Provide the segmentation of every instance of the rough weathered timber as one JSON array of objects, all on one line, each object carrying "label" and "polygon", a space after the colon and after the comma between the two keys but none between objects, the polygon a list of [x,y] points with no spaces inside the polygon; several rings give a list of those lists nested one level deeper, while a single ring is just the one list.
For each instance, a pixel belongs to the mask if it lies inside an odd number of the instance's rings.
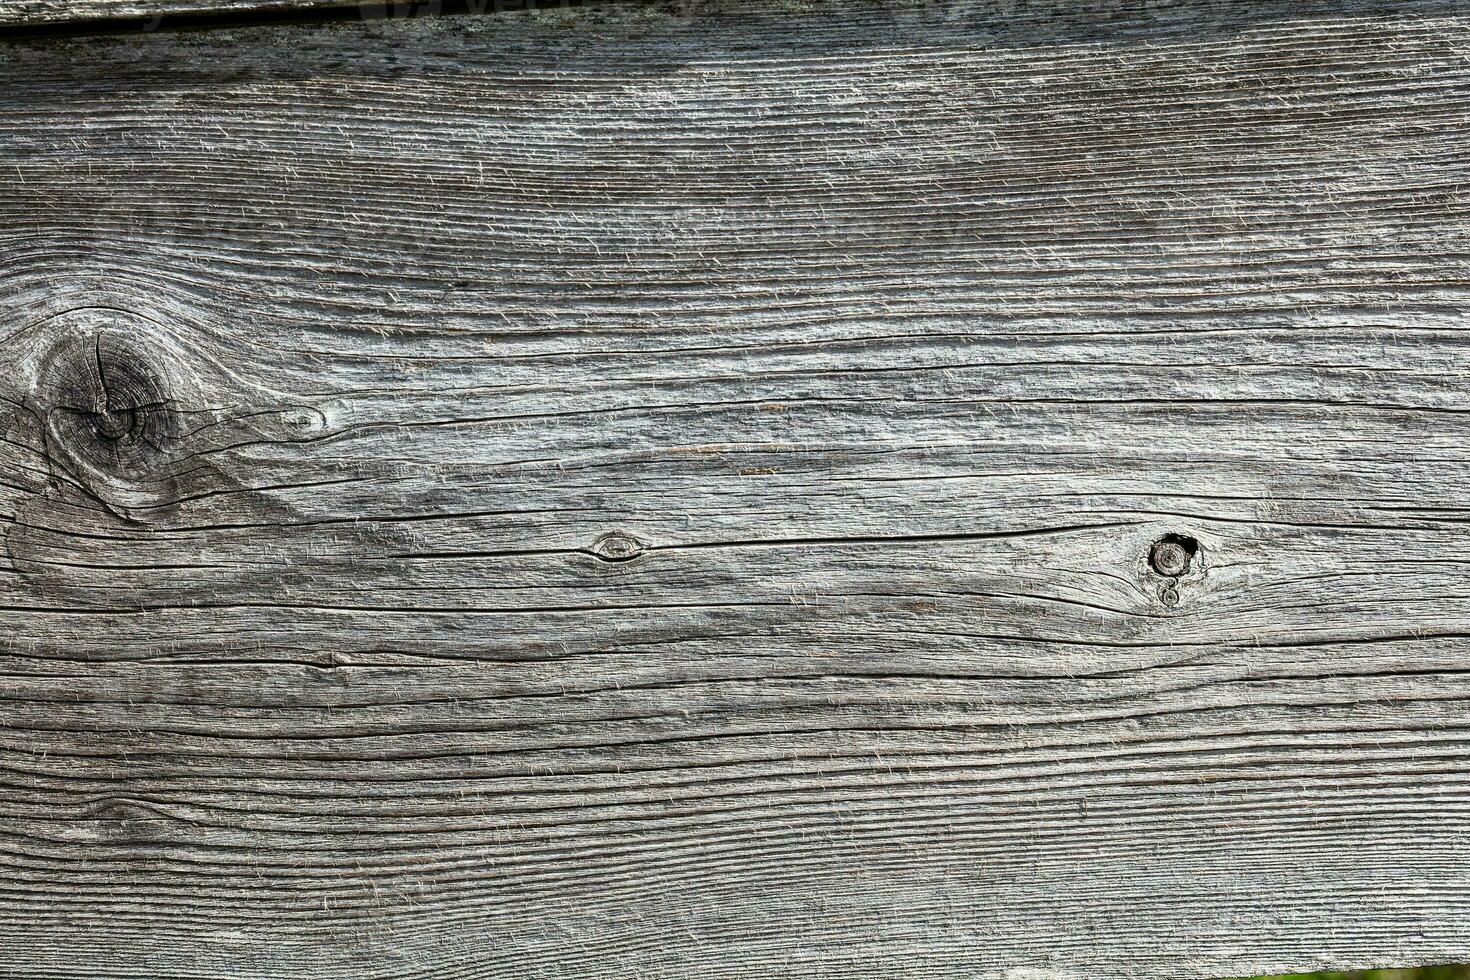
[{"label": "rough weathered timber", "polygon": [[1204,977],[1290,969],[1470,959],[1470,388],[1465,380],[1470,279],[1470,14],[1454,3],[1227,4],[1149,8],[827,5],[673,14],[642,9],[39,40],[0,45],[0,412],[0,636],[0,975],[31,978]]},{"label": "rough weathered timber", "polygon": [[[0,0],[0,30],[80,24],[135,23],[147,29],[158,29],[182,18],[244,17],[317,12],[359,10],[368,18],[429,13],[444,4],[435,0],[410,0],[396,4],[348,0]],[[484,0],[472,8],[473,12],[488,13],[510,4],[498,4],[496,0]]]}]

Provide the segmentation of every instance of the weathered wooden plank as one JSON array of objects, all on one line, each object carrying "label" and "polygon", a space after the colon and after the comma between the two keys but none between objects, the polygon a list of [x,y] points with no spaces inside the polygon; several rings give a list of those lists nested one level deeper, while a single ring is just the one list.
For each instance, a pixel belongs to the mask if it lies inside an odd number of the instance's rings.
[{"label": "weathered wooden plank", "polygon": [[[1124,8],[846,5],[673,14],[641,9],[17,42],[0,47],[0,307],[4,312],[0,734],[0,961],[11,976],[184,977],[1186,977],[1470,958],[1470,735],[1466,329],[1470,15],[1453,3],[1337,3]],[[1199,546],[1182,577],[1150,569],[1152,543],[1172,533]]]},{"label": "weathered wooden plank", "polygon": [[[444,5],[434,0],[411,0],[400,3],[355,3],[350,0],[0,0],[0,29],[26,28],[114,22],[135,23],[147,29],[157,29],[180,19],[248,17],[335,11],[358,12],[369,18],[431,14]],[[500,8],[495,0],[485,0],[468,11],[490,13]]]}]

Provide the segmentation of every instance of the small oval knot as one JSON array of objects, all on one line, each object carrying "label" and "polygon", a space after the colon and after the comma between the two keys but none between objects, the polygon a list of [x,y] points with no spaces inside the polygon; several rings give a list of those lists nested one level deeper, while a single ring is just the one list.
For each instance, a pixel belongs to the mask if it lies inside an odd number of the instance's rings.
[{"label": "small oval knot", "polygon": [[320,410],[306,406],[294,406],[282,412],[282,421],[286,429],[298,437],[304,437],[316,435],[325,431],[327,427],[327,421],[325,416]]},{"label": "small oval knot", "polygon": [[601,560],[609,562],[626,562],[638,557],[644,552],[644,547],[640,541],[626,532],[616,531],[604,534],[595,541],[590,550],[593,555]]}]

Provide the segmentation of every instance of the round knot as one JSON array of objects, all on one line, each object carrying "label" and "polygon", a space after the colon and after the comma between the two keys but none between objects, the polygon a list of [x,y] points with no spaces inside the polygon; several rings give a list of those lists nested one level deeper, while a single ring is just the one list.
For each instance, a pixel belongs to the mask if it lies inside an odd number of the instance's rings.
[{"label": "round knot", "polygon": [[1176,578],[1186,574],[1200,549],[1199,542],[1195,538],[1174,534],[1167,534],[1154,543],[1150,551],[1149,563],[1154,572],[1162,576]]},{"label": "round knot", "polygon": [[595,557],[607,562],[623,562],[635,559],[643,553],[644,547],[640,541],[626,532],[614,531],[603,535],[594,542],[590,550]]},{"label": "round knot", "polygon": [[71,452],[108,471],[125,476],[140,476],[149,472],[159,457],[167,454],[169,442],[179,437],[180,421],[161,379],[142,359],[97,340],[90,363],[72,365],[58,373],[50,417],[52,433]]},{"label": "round knot", "polygon": [[44,428],[47,455],[55,467],[86,490],[97,501],[118,513],[166,499],[172,488],[171,473],[185,429],[185,419],[175,396],[178,369],[164,351],[148,351],[143,332],[108,331],[72,332],[51,348],[39,366],[34,396]]}]

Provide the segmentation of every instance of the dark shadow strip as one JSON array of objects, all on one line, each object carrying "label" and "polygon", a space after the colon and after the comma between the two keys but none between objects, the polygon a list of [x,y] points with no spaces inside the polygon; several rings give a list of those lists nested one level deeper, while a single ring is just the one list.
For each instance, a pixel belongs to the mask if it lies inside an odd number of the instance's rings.
[{"label": "dark shadow strip", "polygon": [[611,4],[622,5],[639,0],[409,0],[393,3],[364,2],[315,6],[275,6],[264,0],[259,7],[212,12],[205,11],[165,13],[144,17],[112,17],[15,25],[0,25],[0,41],[58,37],[76,37],[104,34],[139,34],[213,30],[242,27],[416,19],[443,16],[488,16],[508,12],[538,9],[570,9]]}]

